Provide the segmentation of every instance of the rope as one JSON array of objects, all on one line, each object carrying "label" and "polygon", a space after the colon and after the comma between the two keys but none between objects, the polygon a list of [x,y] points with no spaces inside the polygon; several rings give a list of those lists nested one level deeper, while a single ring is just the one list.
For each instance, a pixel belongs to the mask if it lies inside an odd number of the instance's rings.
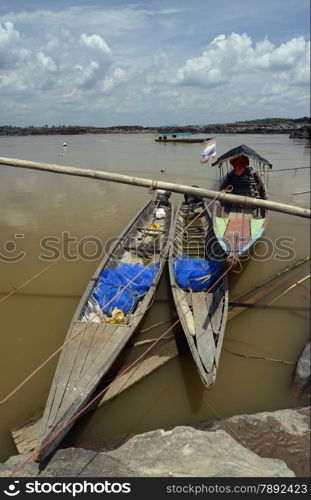
[{"label": "rope", "polygon": [[237,356],[242,357],[249,359],[265,360],[266,361],[276,362],[286,364],[295,365],[298,363],[292,361],[277,359],[278,358],[273,358],[261,356],[257,356],[244,354],[232,351],[224,347],[222,348],[227,352]]},{"label": "rope", "polygon": [[310,288],[305,286],[306,285],[302,285],[303,282],[310,278],[311,275],[310,274],[306,276],[298,281],[294,283],[290,286],[278,296],[268,303],[268,306],[272,305],[274,303],[293,289],[297,286],[299,286],[303,288],[308,292],[310,293]]},{"label": "rope", "polygon": [[152,182],[148,190],[149,194],[153,195],[155,190],[156,190],[157,186],[158,180],[154,179],[152,179]]}]

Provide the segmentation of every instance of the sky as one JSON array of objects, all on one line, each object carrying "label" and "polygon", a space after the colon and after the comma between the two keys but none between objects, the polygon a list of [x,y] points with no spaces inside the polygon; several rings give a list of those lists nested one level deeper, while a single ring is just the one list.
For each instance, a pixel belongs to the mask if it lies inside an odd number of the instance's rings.
[{"label": "sky", "polygon": [[221,123],[268,117],[293,117],[309,116],[310,42],[310,0],[137,0],[132,2],[125,0],[0,0],[0,126],[87,125],[101,126],[132,125],[153,126]]}]

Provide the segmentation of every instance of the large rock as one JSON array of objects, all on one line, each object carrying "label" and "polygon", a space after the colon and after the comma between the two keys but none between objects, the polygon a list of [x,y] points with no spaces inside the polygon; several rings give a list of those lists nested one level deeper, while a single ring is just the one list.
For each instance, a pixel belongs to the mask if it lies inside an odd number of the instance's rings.
[{"label": "large rock", "polygon": [[60,449],[55,453],[50,461],[47,465],[45,469],[40,473],[40,476],[49,477],[56,477],[60,476],[65,477],[76,477],[93,461],[97,454],[95,451],[88,450],[82,449],[70,448],[65,449]]},{"label": "large rock", "polygon": [[263,459],[234,440],[227,432],[220,430],[213,432],[205,432],[189,427],[177,427],[170,431],[157,430],[133,437],[119,448],[110,452],[111,455],[130,465],[132,469],[144,476],[191,477],[282,477],[296,475],[281,460]]},{"label": "large rock", "polygon": [[232,437],[257,454],[262,457],[276,458],[284,460],[288,467],[295,472],[296,476],[305,477],[310,477],[310,408],[278,410],[273,412],[264,412],[251,415],[241,415],[221,420],[216,422],[196,424],[195,428],[218,431],[221,429],[229,433]]},{"label": "large rock", "polygon": [[310,340],[306,345],[301,354],[297,364],[294,378],[294,382],[298,390],[302,393],[310,397],[310,378],[311,380],[310,374],[311,370],[310,345]]},{"label": "large rock", "polygon": [[131,468],[131,463],[127,464],[127,463],[105,452],[100,452],[102,453],[98,453],[93,462],[88,465],[78,476],[93,477],[103,477],[103,475],[106,477],[138,477],[143,475],[137,470],[136,471]]},{"label": "large rock", "polygon": [[[223,430],[208,432],[195,429],[191,427],[177,427],[170,431],[158,430],[135,436],[117,449],[107,452],[96,452],[72,448],[60,450],[56,453],[44,471],[39,471],[38,465],[31,462],[15,476],[21,476],[32,477],[36,476],[53,477],[63,476],[72,477],[134,477],[138,476],[153,477],[161,476],[172,477],[291,477],[295,475],[282,460],[266,458],[262,458],[243,446]],[[9,459],[0,470],[0,476],[7,476],[12,470],[25,461],[26,456],[16,456]]]},{"label": "large rock", "polygon": [[12,472],[21,467],[20,470],[15,472],[14,477],[33,477],[37,475],[39,468],[37,463],[35,463],[31,458],[30,460],[31,454],[26,454],[22,455],[18,455],[10,457],[4,464],[0,464],[0,477],[6,477]]},{"label": "large rock", "polygon": [[57,477],[61,476],[66,477],[78,477],[82,476],[91,477],[119,477],[136,476],[135,472],[129,468],[126,464],[104,452],[100,453],[90,450],[71,448],[63,449],[57,451],[44,471],[39,475],[46,477]]},{"label": "large rock", "polygon": [[[240,415],[214,422],[197,424],[192,427],[177,427],[170,431],[158,430],[135,436],[119,447],[111,451],[104,450],[99,452],[72,448],[58,450],[44,469],[31,460],[21,469],[17,471],[16,476],[32,477],[36,476],[51,477],[65,476],[70,477],[91,477],[180,476],[191,477],[196,476],[209,477],[291,477],[295,475],[308,477],[310,473],[310,447],[309,408],[300,408],[258,413],[253,415]],[[0,476],[6,476],[25,462],[31,455],[19,455],[10,458],[5,464],[0,464]]]}]

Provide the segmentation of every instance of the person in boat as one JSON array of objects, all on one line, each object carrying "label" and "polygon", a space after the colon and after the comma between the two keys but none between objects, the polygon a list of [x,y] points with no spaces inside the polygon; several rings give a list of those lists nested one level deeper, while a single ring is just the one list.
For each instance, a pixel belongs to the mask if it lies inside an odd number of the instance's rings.
[{"label": "person in boat", "polygon": [[[233,167],[224,180],[220,187],[220,190],[224,190],[230,186],[232,186],[231,194],[241,195],[242,196],[253,197],[257,194],[254,189],[254,185],[256,187],[260,185],[259,180],[257,177],[257,172],[249,166],[249,158],[245,155],[241,155],[231,159],[230,163]],[[236,211],[242,211],[246,213],[250,213],[254,210],[250,207],[240,207],[236,205]],[[224,203],[225,212],[229,213],[233,204],[230,203]],[[260,193],[258,193],[258,197],[260,197]]]}]

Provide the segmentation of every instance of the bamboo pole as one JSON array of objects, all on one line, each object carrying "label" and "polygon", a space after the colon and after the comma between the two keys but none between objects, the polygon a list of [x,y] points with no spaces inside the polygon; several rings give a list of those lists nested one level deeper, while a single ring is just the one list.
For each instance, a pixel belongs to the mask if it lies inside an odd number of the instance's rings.
[{"label": "bamboo pole", "polygon": [[303,191],[295,193],[292,193],[292,195],[299,195],[306,194],[310,193],[310,190],[306,191]]},{"label": "bamboo pole", "polygon": [[295,167],[283,169],[274,169],[263,171],[262,172],[262,173],[266,173],[270,174],[276,172],[284,172],[297,170],[308,169],[310,170],[311,167],[310,166],[307,166],[303,167]]},{"label": "bamboo pole", "polygon": [[212,199],[216,198],[222,201],[256,207],[306,218],[311,218],[311,214],[309,209],[272,201],[253,198],[225,193],[221,193],[217,191],[155,180],[145,178],[128,176],[121,174],[79,168],[61,165],[43,163],[17,159],[0,157],[0,164],[17,167],[62,174],[71,175],[126,184],[149,188],[156,188],[178,193],[185,194]]}]

